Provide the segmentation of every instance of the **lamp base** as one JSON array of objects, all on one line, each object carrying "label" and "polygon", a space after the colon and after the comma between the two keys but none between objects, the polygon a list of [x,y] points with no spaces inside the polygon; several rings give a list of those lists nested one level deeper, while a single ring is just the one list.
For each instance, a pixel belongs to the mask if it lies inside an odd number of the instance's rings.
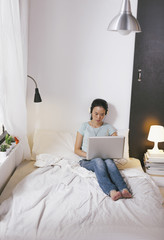
[{"label": "lamp base", "polygon": [[151,157],[164,157],[164,151],[162,150],[155,151],[151,149],[148,149],[147,152],[150,158]]}]

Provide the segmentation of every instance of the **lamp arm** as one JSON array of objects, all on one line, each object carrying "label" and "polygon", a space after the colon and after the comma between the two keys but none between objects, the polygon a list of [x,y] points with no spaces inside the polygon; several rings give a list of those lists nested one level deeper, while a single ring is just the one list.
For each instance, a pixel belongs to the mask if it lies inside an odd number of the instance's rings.
[{"label": "lamp arm", "polygon": [[26,76],[30,78],[34,81],[36,87],[37,89],[37,84],[34,78],[29,75]]}]

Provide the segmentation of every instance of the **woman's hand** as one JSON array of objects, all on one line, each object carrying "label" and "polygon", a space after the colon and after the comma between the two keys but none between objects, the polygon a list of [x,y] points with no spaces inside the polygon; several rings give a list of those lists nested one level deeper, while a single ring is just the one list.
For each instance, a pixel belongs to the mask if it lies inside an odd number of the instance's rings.
[{"label": "woman's hand", "polygon": [[117,136],[117,132],[115,132],[110,136]]},{"label": "woman's hand", "polygon": [[86,154],[87,156],[86,152],[82,151],[81,149],[83,138],[83,137],[78,131],[77,134],[75,143],[74,152],[78,155],[82,157],[86,158]]}]

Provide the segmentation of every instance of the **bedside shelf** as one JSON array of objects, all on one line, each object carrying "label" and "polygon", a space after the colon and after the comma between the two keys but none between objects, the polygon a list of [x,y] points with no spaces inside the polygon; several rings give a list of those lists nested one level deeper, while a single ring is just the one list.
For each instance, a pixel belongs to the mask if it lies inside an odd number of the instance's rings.
[{"label": "bedside shelf", "polygon": [[21,144],[21,142],[19,142],[11,151],[4,160],[5,161],[0,162],[0,195],[3,190],[6,184],[10,178],[15,169],[20,163],[23,159],[23,150]]}]

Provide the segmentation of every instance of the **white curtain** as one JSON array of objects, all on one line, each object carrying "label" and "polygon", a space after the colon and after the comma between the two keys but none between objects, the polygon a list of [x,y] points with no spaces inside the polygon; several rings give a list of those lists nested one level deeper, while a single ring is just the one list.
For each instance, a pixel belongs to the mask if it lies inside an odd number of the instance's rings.
[{"label": "white curtain", "polygon": [[16,136],[20,140],[21,140],[24,151],[24,158],[29,160],[30,156],[30,149],[28,144],[27,135],[27,122],[26,99],[27,67],[27,25],[28,21],[27,17],[28,5],[28,0],[0,0],[0,121],[4,124],[5,128],[12,136]]}]

